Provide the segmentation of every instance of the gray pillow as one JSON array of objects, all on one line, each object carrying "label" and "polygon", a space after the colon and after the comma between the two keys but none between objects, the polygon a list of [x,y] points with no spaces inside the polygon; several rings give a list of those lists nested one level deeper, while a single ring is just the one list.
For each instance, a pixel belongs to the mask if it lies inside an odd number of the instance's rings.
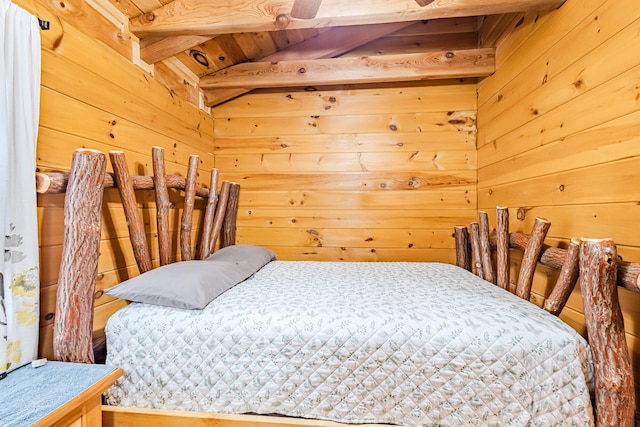
[{"label": "gray pillow", "polygon": [[110,296],[131,301],[140,302],[185,309],[202,309],[214,299],[237,284],[249,277],[274,257],[267,259],[264,252],[249,249],[248,255],[259,253],[263,255],[250,260],[236,259],[240,251],[228,251],[220,256],[221,260],[191,261],[184,261],[162,266],[139,275],[105,291]]},{"label": "gray pillow", "polygon": [[264,247],[253,245],[231,245],[223,248],[214,253],[205,260],[208,261],[222,261],[229,262],[240,265],[249,270],[254,270],[251,274],[269,262],[276,259],[274,253]]}]

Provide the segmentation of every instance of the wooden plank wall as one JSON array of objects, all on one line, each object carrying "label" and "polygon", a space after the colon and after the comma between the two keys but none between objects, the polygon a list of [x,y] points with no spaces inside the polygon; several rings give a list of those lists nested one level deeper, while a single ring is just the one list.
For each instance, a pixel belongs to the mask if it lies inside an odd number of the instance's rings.
[{"label": "wooden plank wall", "polygon": [[[527,15],[516,31],[498,45],[496,74],[478,83],[478,207],[492,212],[496,205],[512,206],[513,230],[529,231],[535,216],[546,217],[552,224],[549,234],[551,241],[565,243],[572,237],[612,237],[617,243],[620,256],[631,261],[640,261],[640,234],[637,230],[640,216],[640,113],[640,11],[637,0],[569,0],[558,10],[550,13]],[[619,293],[637,382],[640,377],[640,296],[621,289]],[[583,333],[584,327],[580,296],[576,290],[562,316]],[[550,290],[548,277],[542,274],[537,277],[534,299],[540,304]]]},{"label": "wooden plank wall", "polygon": [[414,84],[393,84],[374,87],[358,86],[292,90],[288,92],[258,91],[215,108],[215,165],[241,185],[237,240],[241,243],[265,245],[272,249],[280,259],[303,260],[387,261],[394,260],[454,261],[452,230],[455,225],[467,223],[476,216],[476,158],[475,141],[476,81],[472,80]]},{"label": "wooden plank wall", "polygon": [[[131,62],[132,41],[81,0],[54,2],[46,0],[16,0],[17,4],[40,17],[51,21],[51,30],[42,32],[42,55],[41,110],[37,157],[37,168],[44,171],[69,169],[73,151],[80,147],[96,149],[107,153],[111,149],[124,150],[132,174],[151,175],[151,146],[164,146],[168,173],[186,175],[189,154],[200,155],[199,185],[208,186],[212,166],[213,120],[210,115],[172,96],[171,92]],[[105,192],[101,250],[95,318],[97,328],[103,325],[109,315],[125,302],[110,299],[99,291],[138,274],[129,241],[126,223],[117,191],[112,189]],[[52,358],[52,330],[63,229],[63,195],[40,195],[38,200],[41,282],[41,327],[40,356]],[[155,234],[155,217],[153,198],[142,193],[143,215],[151,235]],[[150,246],[155,260],[157,256],[157,243]],[[177,212],[180,207],[180,199],[175,199]],[[199,225],[199,216],[193,222]],[[113,170],[108,162],[108,172]]]}]

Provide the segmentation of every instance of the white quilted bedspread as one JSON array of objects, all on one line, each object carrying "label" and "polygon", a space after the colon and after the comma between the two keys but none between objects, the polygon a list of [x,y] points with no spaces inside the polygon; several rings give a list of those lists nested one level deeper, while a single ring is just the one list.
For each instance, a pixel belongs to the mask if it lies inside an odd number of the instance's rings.
[{"label": "white quilted bedspread", "polygon": [[107,324],[108,364],[124,367],[125,374],[107,394],[107,402],[113,405],[230,413],[276,414],[354,423],[367,422],[418,425],[455,426],[593,426],[589,389],[592,375],[589,346],[574,330],[539,308],[455,266],[437,263],[362,263],[273,261],[247,280],[222,295],[203,310],[184,310],[134,303],[114,314]]}]

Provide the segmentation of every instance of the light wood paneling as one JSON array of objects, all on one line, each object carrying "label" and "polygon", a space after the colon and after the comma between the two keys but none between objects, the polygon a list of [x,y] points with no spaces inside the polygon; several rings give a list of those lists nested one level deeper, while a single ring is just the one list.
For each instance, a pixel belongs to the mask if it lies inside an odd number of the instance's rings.
[{"label": "light wood paneling", "polygon": [[238,242],[270,246],[282,259],[361,260],[453,260],[451,225],[468,222],[476,214],[475,83],[463,80],[434,83],[388,84],[376,86],[325,87],[318,90],[266,91],[255,92],[215,108],[216,166],[241,184]]},{"label": "light wood paneling", "polygon": [[[444,188],[467,187],[475,183],[476,172],[472,170],[455,171],[427,170],[423,172],[414,172],[422,168],[413,162],[409,171],[397,170],[391,177],[388,172],[390,163],[380,164],[382,171],[371,171],[372,167],[366,167],[367,172],[344,172],[329,170],[325,172],[298,172],[286,173],[287,169],[283,167],[280,173],[238,173],[226,174],[226,179],[239,183],[243,188],[250,190],[268,190],[276,188],[286,188],[292,179],[309,190],[335,190],[358,191],[386,189],[384,190],[418,190]],[[323,156],[323,162],[331,164],[330,160],[326,160]],[[362,162],[353,166],[363,166]],[[396,156],[389,155],[390,160]],[[333,163],[331,167],[337,167]],[[309,167],[309,171],[315,169]]]},{"label": "light wood paneling", "polygon": [[[17,4],[35,13],[42,12],[51,22],[52,30],[43,31],[40,129],[37,150],[37,167],[41,170],[69,170],[73,150],[83,147],[97,149],[106,153],[110,149],[124,150],[132,174],[151,174],[151,146],[162,145],[167,153],[167,173],[185,174],[189,154],[198,154],[200,158],[198,183],[207,187],[213,165],[213,120],[211,116],[177,97],[173,97],[170,91],[131,62],[131,40],[123,38],[120,29],[110,24],[85,2],[74,0],[59,4],[44,0],[18,0]],[[51,328],[54,314],[56,287],[59,268],[63,221],[62,211],[64,200],[62,195],[47,195],[38,197],[41,283],[41,328],[40,351],[42,356],[51,358]],[[121,211],[113,207],[113,196],[109,190],[105,196],[104,223],[97,287],[99,291],[137,273],[130,248],[126,226]],[[102,328],[109,314],[125,303],[103,296],[98,297],[95,315],[96,329]],[[148,203],[144,210],[149,234],[155,233],[155,224],[150,218]]]},{"label": "light wood paneling", "polygon": [[[402,86],[390,84],[380,84],[373,87],[358,87],[357,96],[350,96],[350,89],[342,87],[326,87],[321,91],[306,91],[302,88],[295,88],[287,91],[265,90],[253,92],[243,96],[238,102],[226,103],[216,107],[215,111],[216,117],[285,117],[298,115],[303,111],[316,112],[323,116],[338,116],[360,111],[364,114],[403,114],[420,112],[465,111],[476,111],[475,80],[469,79],[465,81],[444,81],[440,82],[406,83]],[[389,105],[393,105],[393,110],[389,110]],[[224,136],[216,134],[217,139]]]},{"label": "light wood paneling", "polygon": [[549,175],[572,169],[578,169],[600,163],[606,163],[626,159],[640,155],[640,110],[632,113],[554,141],[536,148],[527,150],[528,146],[522,147],[523,151],[516,155],[504,158],[502,153],[492,153],[494,147],[485,146],[479,150],[479,158],[487,164],[479,168],[478,173],[479,184],[483,189],[499,183],[520,181],[543,175]]},{"label": "light wood paneling", "polygon": [[[638,59],[631,55],[620,55],[631,45],[640,44],[640,8],[633,8],[624,12],[608,7],[604,4],[559,42],[552,47],[548,53],[538,58],[515,80],[508,84],[479,109],[482,122],[478,135],[479,147],[496,139],[508,132],[582,94],[633,67]],[[573,55],[567,55],[566,51],[571,51]]]},{"label": "light wood paneling", "polygon": [[[529,231],[535,215],[547,218],[552,224],[546,241],[550,244],[566,244],[573,237],[612,238],[618,243],[620,255],[629,261],[640,260],[640,233],[634,233],[640,220],[638,170],[640,166],[640,56],[629,53],[638,44],[640,35],[640,12],[635,1],[591,1],[569,0],[558,10],[548,14],[536,22],[527,20],[498,45],[498,72],[478,84],[478,208],[491,212],[496,205],[511,206],[512,231]],[[640,296],[621,289],[619,293],[635,376],[640,379]],[[575,289],[561,317],[584,335],[585,329],[580,291]],[[532,300],[541,305],[550,290],[551,273],[542,271],[535,278]],[[515,259],[512,265],[516,270],[519,260]]]},{"label": "light wood paneling", "polygon": [[393,211],[411,209],[420,210],[437,208],[448,209],[474,209],[476,199],[475,186],[470,186],[466,189],[446,190],[426,190],[421,192],[411,191],[372,191],[354,192],[294,190],[288,191],[244,191],[240,196],[240,208],[247,207],[303,207],[317,209],[330,209],[338,206],[347,209],[383,209],[393,216]]},{"label": "light wood paneling", "polygon": [[319,111],[305,116],[279,117],[244,117],[236,118],[228,117],[221,119],[216,116],[216,134],[226,137],[233,136],[271,136],[281,134],[286,130],[286,135],[306,135],[374,132],[372,133],[389,132],[453,132],[475,130],[475,111],[408,113],[397,114],[393,110],[388,114],[370,115],[357,113],[347,114],[339,116],[322,116]]},{"label": "light wood paneling", "polygon": [[448,209],[396,210],[393,215],[389,215],[384,209],[360,209],[356,210],[342,209],[311,209],[286,207],[282,208],[259,208],[249,207],[238,211],[238,227],[253,227],[266,228],[275,227],[308,228],[316,227],[325,228],[353,228],[362,227],[368,229],[382,228],[389,229],[404,229],[408,223],[417,228],[443,229],[451,232],[456,225],[467,224],[477,219],[475,213],[466,209]]},{"label": "light wood paneling", "polygon": [[224,155],[228,154],[255,153],[261,150],[267,153],[324,153],[347,152],[358,153],[364,150],[374,152],[415,152],[423,149],[426,141],[431,150],[471,150],[475,148],[475,131],[471,130],[460,132],[405,132],[381,133],[325,135],[293,135],[254,137],[247,139],[241,136],[237,137],[219,137],[215,139],[215,150],[216,154]]},{"label": "light wood paneling", "polygon": [[498,45],[496,54],[497,60],[497,69],[494,75],[479,82],[478,105],[482,107],[488,98],[496,93],[508,82],[518,79],[520,74],[523,70],[522,64],[530,65],[532,61],[545,53],[598,7],[602,4],[602,0],[585,0],[577,2],[568,1],[556,11],[543,14],[536,12],[528,13],[520,26]]},{"label": "light wood paneling", "polygon": [[433,151],[427,149],[413,152],[379,153],[360,152],[356,153],[290,154],[258,154],[238,156],[234,155],[216,155],[216,167],[222,170],[242,172],[301,172],[346,172],[393,171],[410,172],[476,170],[476,152],[471,150],[467,151],[449,151],[445,150]]}]

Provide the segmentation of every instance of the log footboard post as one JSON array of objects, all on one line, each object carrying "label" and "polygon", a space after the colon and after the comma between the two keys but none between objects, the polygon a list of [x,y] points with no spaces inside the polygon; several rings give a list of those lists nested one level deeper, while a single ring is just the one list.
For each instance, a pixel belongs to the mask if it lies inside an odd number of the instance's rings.
[{"label": "log footboard post", "polygon": [[456,226],[454,230],[455,243],[456,253],[456,265],[469,271],[473,270],[472,269],[471,252],[471,246],[468,229],[464,226]]},{"label": "log footboard post", "polygon": [[476,275],[484,280],[484,275],[481,255],[480,240],[480,225],[476,222],[472,222],[470,225],[470,236],[472,248],[473,260],[473,264],[476,269]]},{"label": "log footboard post", "polygon": [[74,152],[64,206],[64,216],[65,232],[63,240],[63,250],[58,281],[56,312],[54,323],[53,351],[55,360],[85,363],[94,363],[92,343],[93,315],[93,305],[100,247],[101,222],[103,191],[106,167],[106,156],[97,150],[79,149]]},{"label": "log footboard post", "polygon": [[509,290],[510,286],[510,263],[509,240],[509,212],[507,207],[496,207],[496,275],[497,285],[505,290]]},{"label": "log footboard post", "polygon": [[588,337],[592,350],[595,366],[596,408],[596,426],[632,427],[634,420],[635,399],[633,375],[628,352],[621,309],[619,303],[617,291],[617,256],[615,244],[609,239],[582,239],[580,243],[580,257],[581,290],[583,298]]},{"label": "log footboard post", "polygon": [[481,258],[483,275],[485,280],[495,284],[496,280],[492,263],[490,239],[490,230],[488,216],[487,212],[483,211],[479,211],[479,232],[480,254]]},{"label": "log footboard post", "polygon": [[522,263],[516,287],[516,295],[526,300],[529,300],[536,266],[542,252],[544,240],[551,224],[546,219],[540,218],[536,218],[527,246],[524,252]]},{"label": "log footboard post", "polygon": [[560,274],[552,291],[545,301],[543,307],[547,311],[554,315],[558,316],[566,304],[577,282],[579,274],[579,247],[580,241],[576,239],[572,239],[567,250],[566,256],[561,269]]}]

